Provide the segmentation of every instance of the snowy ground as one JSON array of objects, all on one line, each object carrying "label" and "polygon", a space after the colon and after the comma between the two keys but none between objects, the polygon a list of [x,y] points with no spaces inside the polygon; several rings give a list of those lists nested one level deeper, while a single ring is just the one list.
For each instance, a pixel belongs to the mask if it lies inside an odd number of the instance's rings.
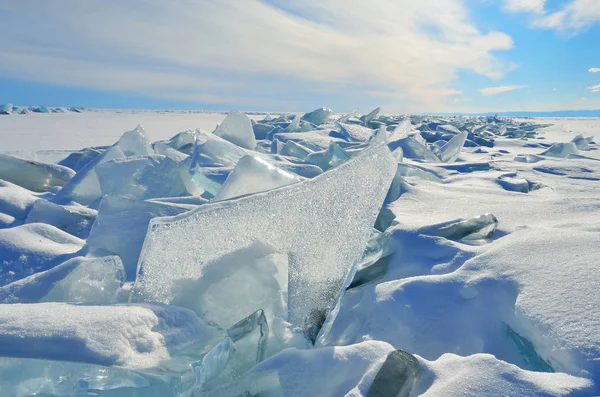
[{"label": "snowy ground", "polygon": [[[43,169],[54,177],[33,181],[39,171],[26,168],[11,183],[0,181],[0,277],[0,395],[74,395],[74,390],[94,390],[102,395],[125,395],[140,387],[151,396],[178,395],[166,386],[165,373],[179,373],[179,395],[240,395],[251,390],[265,395],[382,396],[588,396],[600,394],[600,146],[585,142],[573,157],[539,156],[553,144],[570,142],[579,134],[600,141],[600,119],[529,119],[516,121],[550,125],[528,138],[494,137],[494,147],[464,147],[455,163],[419,161],[405,145],[403,162],[409,171],[397,175],[383,207],[386,231],[375,240],[382,260],[370,262],[375,270],[343,294],[336,319],[311,349],[281,321],[285,307],[274,303],[287,286],[287,272],[296,260],[304,264],[319,263],[315,277],[290,270],[290,310],[300,298],[300,311],[313,301],[309,291],[318,291],[316,300],[324,299],[319,277],[339,278],[338,269],[325,267],[350,258],[362,229],[371,210],[360,203],[378,201],[380,184],[360,160],[372,151],[371,165],[385,175],[387,156],[357,141],[365,129],[324,136],[313,132],[284,133],[279,137],[302,145],[274,148],[279,155],[267,159],[285,172],[268,170],[250,186],[249,171],[232,166],[253,147],[271,147],[271,142],[246,136],[237,147],[223,146],[223,140],[199,135],[213,144],[198,158],[188,150],[152,149],[142,143],[120,142],[123,158],[110,154],[90,171],[86,167]],[[150,141],[165,140],[184,130],[212,130],[227,114],[106,110],[75,113],[0,116],[0,153],[54,164],[80,148],[113,145],[124,133],[141,123]],[[240,364],[255,346],[237,345],[232,351],[227,335],[207,356],[203,354],[223,338],[223,329],[213,330],[214,323],[235,329],[237,320],[258,301],[265,312],[249,321],[259,328],[266,317],[271,331],[264,359],[256,366]],[[211,195],[199,197],[176,175],[191,162],[203,170],[203,180],[191,179],[207,193],[230,175],[223,186],[246,194],[290,184],[277,190],[250,195],[240,199],[203,204]],[[499,221],[493,233],[470,239],[468,228],[450,226],[458,221],[490,213]],[[198,276],[195,260],[201,255],[212,255],[203,274],[220,280],[212,286]],[[145,271],[132,291],[137,305],[122,306],[140,267]],[[300,161],[300,149],[321,147],[325,150]],[[415,364],[394,353],[398,348],[415,355]],[[230,353],[222,368],[207,359]],[[128,157],[126,147],[146,155],[147,161]],[[399,132],[388,136],[391,146],[407,138]],[[246,208],[261,214],[259,219],[244,220]],[[178,168],[166,168],[164,157],[179,160]],[[143,303],[150,293],[166,304]],[[304,213],[299,208],[298,195],[310,203]],[[149,220],[172,215],[153,225],[145,236]],[[313,180],[314,163],[326,172]],[[330,228],[351,213],[342,229]],[[195,382],[188,366],[195,360],[197,368]],[[336,256],[327,250],[344,249],[347,256]],[[265,218],[274,230],[259,229]],[[199,301],[194,295],[199,291],[211,291]],[[34,302],[95,303],[90,307],[61,303]],[[234,126],[243,130],[244,119],[236,118]],[[68,374],[75,382],[53,381]],[[302,234],[310,246],[294,240]],[[343,178],[338,187],[326,183]],[[171,285],[179,276],[187,282]],[[163,266],[175,266],[162,275]],[[310,247],[321,250],[315,258]],[[207,235],[201,226],[211,224]],[[335,151],[327,142],[337,141]],[[238,265],[242,257],[247,270]],[[354,190],[357,185],[370,193]]]}]

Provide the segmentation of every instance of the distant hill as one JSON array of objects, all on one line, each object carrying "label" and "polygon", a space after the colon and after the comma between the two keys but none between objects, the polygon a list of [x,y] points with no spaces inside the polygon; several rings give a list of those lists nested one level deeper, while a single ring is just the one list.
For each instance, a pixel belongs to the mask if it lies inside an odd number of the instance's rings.
[{"label": "distant hill", "polygon": [[499,116],[516,117],[537,117],[541,118],[546,117],[600,117],[600,109],[598,110],[569,110],[545,112],[530,112],[526,111],[508,112],[469,113],[433,113],[436,115],[443,115],[447,116],[452,115],[477,116],[493,116],[497,113]]}]

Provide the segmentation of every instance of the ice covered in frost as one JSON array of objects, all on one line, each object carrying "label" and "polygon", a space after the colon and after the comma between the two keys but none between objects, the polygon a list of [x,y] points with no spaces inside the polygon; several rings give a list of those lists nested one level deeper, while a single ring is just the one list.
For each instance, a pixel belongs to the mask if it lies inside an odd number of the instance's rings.
[{"label": "ice covered in frost", "polygon": [[0,286],[40,271],[46,270],[60,263],[82,248],[84,241],[50,225],[33,223],[0,230]]},{"label": "ice covered in frost", "polygon": [[253,150],[256,146],[256,141],[251,122],[248,116],[238,111],[232,110],[214,132],[214,134],[224,139],[241,147]]},{"label": "ice covered in frost", "polygon": [[375,132],[373,129],[365,127],[360,125],[352,124],[338,123],[342,135],[351,142],[365,142],[369,140],[373,137]]},{"label": "ice covered in frost", "polygon": [[215,196],[215,200],[222,200],[258,192],[269,190],[294,183],[300,182],[300,178],[290,173],[276,167],[265,160],[256,156],[246,155],[240,159],[218,192]]},{"label": "ice covered in frost", "polygon": [[105,196],[100,204],[96,221],[93,225],[89,236],[86,242],[88,252],[97,256],[112,255],[117,255],[121,258],[126,271],[128,280],[134,281],[138,259],[144,240],[150,219],[155,217],[175,215],[186,211],[187,209],[163,203],[136,200],[117,197]]},{"label": "ice covered in frost", "polygon": [[258,240],[266,241],[288,257],[289,263],[288,309],[290,322],[295,326],[306,330],[320,322],[336,299],[354,264],[359,260],[396,169],[396,164],[388,148],[382,144],[375,144],[334,169],[316,178],[282,188],[237,199],[207,204],[185,214],[169,218],[159,218],[151,221],[140,259],[139,273],[135,287],[136,296],[143,300],[169,302],[173,299],[175,286],[178,280],[195,280],[201,277],[206,265]]},{"label": "ice covered in frost", "polygon": [[44,192],[56,187],[60,187],[66,184],[76,173],[69,168],[54,164],[48,164],[35,161],[26,160],[0,153],[0,179],[10,182],[35,192]]},{"label": "ice covered in frost", "polygon": [[413,127],[411,122],[409,118],[407,118],[400,122],[396,127],[392,133],[390,134],[389,139],[391,141],[395,141],[400,139],[407,138]]},{"label": "ice covered in frost", "polygon": [[103,365],[117,365],[134,369],[151,368],[170,358],[170,350],[201,342],[210,336],[210,330],[189,310],[173,306],[155,305],[132,306],[128,305],[77,305],[65,303],[36,303],[32,304],[0,304],[0,355],[8,357],[37,358],[51,360],[75,361]]}]

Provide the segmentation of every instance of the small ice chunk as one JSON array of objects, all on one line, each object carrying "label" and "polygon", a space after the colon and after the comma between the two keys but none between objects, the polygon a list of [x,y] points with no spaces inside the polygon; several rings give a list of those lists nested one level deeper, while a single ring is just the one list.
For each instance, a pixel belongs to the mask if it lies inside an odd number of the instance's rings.
[{"label": "small ice chunk", "polygon": [[70,261],[78,261],[79,263],[66,277],[55,283],[42,300],[48,302],[94,303],[117,303],[120,288],[126,277],[125,271],[122,262],[118,256],[109,256],[98,258],[74,258]]},{"label": "small ice chunk", "polygon": [[521,154],[516,156],[515,155],[514,162],[530,163],[534,163],[545,160],[545,158],[544,157],[532,154]]},{"label": "small ice chunk", "polygon": [[60,263],[82,248],[84,241],[49,225],[36,223],[32,223],[7,229],[0,229],[0,257],[2,261],[0,268],[0,286],[25,277],[36,272],[46,270]]},{"label": "small ice chunk", "polygon": [[[280,154],[287,156],[293,156],[298,158],[302,160],[306,159],[307,156],[314,152],[314,151],[298,143],[291,140],[288,140],[283,146],[280,151]],[[279,141],[275,140],[274,142]]]},{"label": "small ice chunk", "polygon": [[401,397],[409,397],[415,385],[420,377],[420,363],[413,355],[401,350],[395,350],[388,355],[385,361],[375,376],[368,393],[368,397],[386,397],[390,396]]},{"label": "small ice chunk", "polygon": [[370,140],[375,134],[375,130],[360,125],[350,124],[338,123],[341,133],[348,141],[353,142],[366,142]]},{"label": "small ice chunk", "polygon": [[149,155],[154,153],[145,135],[145,131],[141,125],[138,125],[135,129],[125,132],[120,138],[117,144],[123,152],[124,155],[128,157],[133,156],[140,156]]},{"label": "small ice chunk", "polygon": [[509,177],[501,177],[497,179],[497,183],[501,186],[506,190],[516,192],[525,193],[529,193],[530,189],[530,185],[529,181],[523,178]]},{"label": "small ice chunk", "polygon": [[115,197],[105,196],[100,203],[97,218],[91,229],[90,235],[86,243],[89,254],[98,256],[111,255],[117,255],[121,258],[129,280],[134,280],[139,256],[150,219],[155,217],[179,214],[186,211],[186,209],[165,204]]},{"label": "small ice chunk", "polygon": [[261,158],[256,156],[246,155],[239,160],[237,164],[215,196],[215,200],[222,200],[263,191],[269,190],[294,183],[300,182],[300,178],[290,173],[278,168]]},{"label": "small ice chunk", "polygon": [[454,135],[459,134],[461,131],[457,128],[455,126],[448,124],[444,124],[446,125],[438,125],[436,128],[436,132],[444,133],[448,133]]},{"label": "small ice chunk", "polygon": [[0,305],[0,355],[9,357],[36,358],[51,360],[73,361],[104,365],[115,365],[135,369],[156,367],[160,362],[171,357],[170,352],[194,343],[201,343],[210,337],[211,331],[189,310],[173,306],[153,305],[136,306],[128,305],[77,305],[65,303],[36,303]]},{"label": "small ice chunk", "polygon": [[470,219],[454,221],[449,223],[439,225],[427,228],[433,230],[425,233],[445,238],[451,240],[472,240],[485,239],[490,237],[496,229],[498,225],[498,220],[493,214],[485,214]]},{"label": "small ice chunk", "polygon": [[350,281],[353,267],[360,258],[380,208],[396,170],[396,163],[387,147],[381,143],[373,145],[321,176],[295,184],[237,199],[205,204],[197,209],[175,217],[153,219],[150,224],[140,259],[139,271],[134,289],[140,300],[170,302],[173,298],[173,285],[178,280],[194,280],[199,278],[207,264],[250,244],[257,240],[266,241],[289,258],[289,320],[295,327],[306,330],[319,324],[338,298],[343,286]]},{"label": "small ice chunk", "polygon": [[253,150],[256,146],[256,141],[251,122],[247,115],[235,110],[232,110],[214,132],[214,134],[240,147]]},{"label": "small ice chunk", "polygon": [[305,162],[315,165],[319,167],[324,171],[325,171],[335,166],[350,157],[339,145],[334,142],[331,142],[327,150],[312,153],[305,158]]},{"label": "small ice chunk", "polygon": [[565,158],[572,154],[579,154],[578,148],[577,148],[576,144],[572,142],[566,143],[558,143],[554,144],[548,149],[539,155],[551,157]]},{"label": "small ice chunk", "polygon": [[62,206],[39,198],[33,205],[27,216],[25,223],[43,223],[52,225],[68,233],[80,238],[84,239],[88,237],[90,232],[91,227],[96,217],[97,211],[80,205],[76,203]]},{"label": "small ice chunk", "polygon": [[362,121],[364,125],[368,126],[371,121],[375,118],[376,118],[379,113],[380,113],[381,109],[380,107],[377,107],[368,114],[361,117],[361,121]]},{"label": "small ice chunk", "polygon": [[460,132],[451,139],[443,146],[439,150],[436,154],[441,161],[445,163],[451,163],[455,162],[458,158],[460,154],[466,140],[468,134],[467,130],[462,132]]},{"label": "small ice chunk", "polygon": [[302,119],[307,121],[313,124],[318,125],[325,124],[328,120],[332,113],[332,110],[324,107],[322,107],[310,112],[303,115]]},{"label": "small ice chunk", "polygon": [[76,173],[69,168],[54,164],[48,164],[29,160],[25,160],[4,154],[0,154],[0,179],[10,182],[35,192],[44,192],[56,187],[64,186]]}]

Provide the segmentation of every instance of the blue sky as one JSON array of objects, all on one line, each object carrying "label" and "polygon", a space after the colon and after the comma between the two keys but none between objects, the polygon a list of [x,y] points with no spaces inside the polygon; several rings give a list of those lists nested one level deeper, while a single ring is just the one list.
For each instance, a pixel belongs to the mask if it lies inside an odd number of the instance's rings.
[{"label": "blue sky", "polygon": [[301,111],[327,105],[338,112],[365,111],[380,105],[388,112],[433,112],[542,111],[600,108],[600,0],[592,0],[346,0],[192,0],[168,2],[162,0],[83,2],[76,0],[49,2],[25,0],[0,3],[0,103],[31,105],[167,109],[226,109]]}]

